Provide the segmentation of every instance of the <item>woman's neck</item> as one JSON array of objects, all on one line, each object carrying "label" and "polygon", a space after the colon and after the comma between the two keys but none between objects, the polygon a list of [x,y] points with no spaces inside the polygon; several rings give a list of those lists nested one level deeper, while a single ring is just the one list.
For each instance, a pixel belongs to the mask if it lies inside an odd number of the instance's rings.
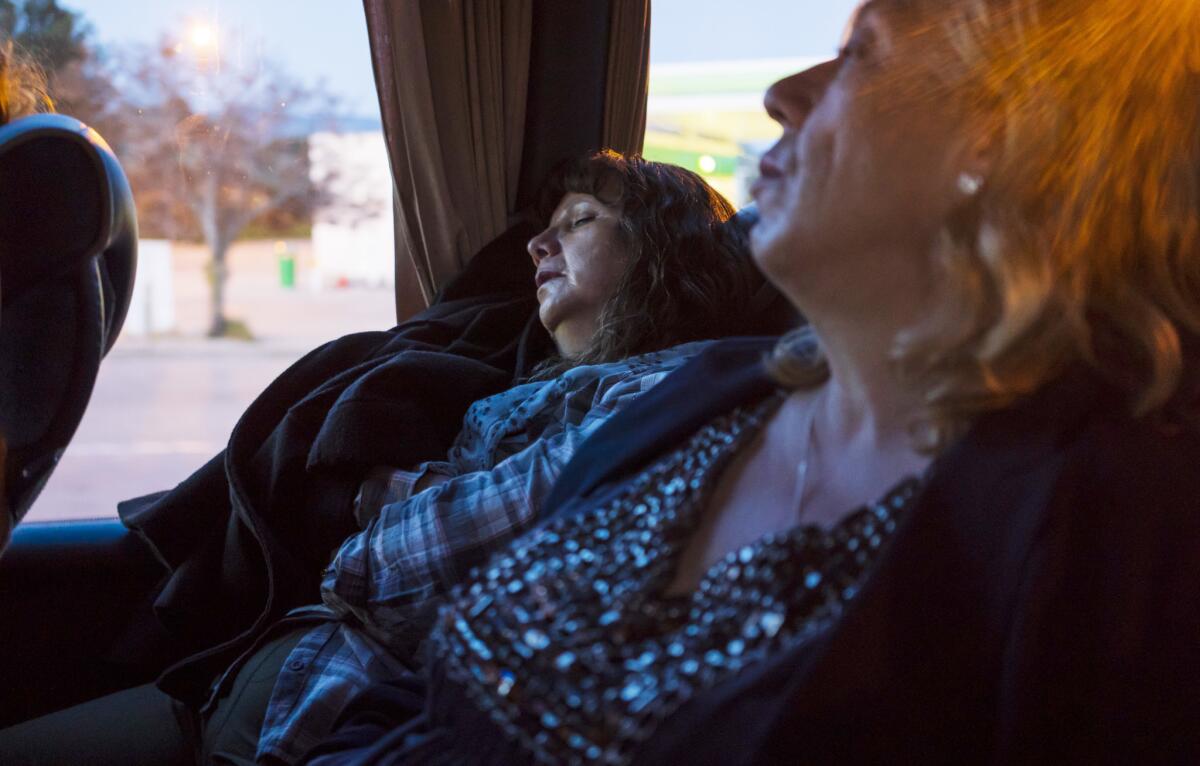
[{"label": "woman's neck", "polygon": [[879,307],[868,316],[865,312],[855,317],[808,315],[830,369],[819,420],[826,437],[845,443],[856,443],[866,448],[883,449],[911,442],[911,427],[923,409],[923,392],[899,379],[892,358],[897,336],[902,330],[916,322],[923,312],[915,305],[908,307],[895,305]]}]

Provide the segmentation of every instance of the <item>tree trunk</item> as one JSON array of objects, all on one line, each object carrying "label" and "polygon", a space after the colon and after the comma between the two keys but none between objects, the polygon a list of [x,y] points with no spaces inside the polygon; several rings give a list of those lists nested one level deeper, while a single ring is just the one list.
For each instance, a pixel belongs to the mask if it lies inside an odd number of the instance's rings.
[{"label": "tree trunk", "polygon": [[210,325],[207,335],[212,338],[223,337],[228,333],[228,321],[224,311],[224,305],[225,285],[227,276],[226,257],[228,245],[223,242],[218,242],[212,244],[212,249],[210,269]]},{"label": "tree trunk", "polygon": [[209,170],[202,187],[201,229],[211,254],[209,270],[210,292],[210,324],[207,337],[224,337],[228,331],[228,320],[224,313],[224,290],[227,276],[226,259],[229,244],[222,235],[219,217],[219,182],[217,176]]}]

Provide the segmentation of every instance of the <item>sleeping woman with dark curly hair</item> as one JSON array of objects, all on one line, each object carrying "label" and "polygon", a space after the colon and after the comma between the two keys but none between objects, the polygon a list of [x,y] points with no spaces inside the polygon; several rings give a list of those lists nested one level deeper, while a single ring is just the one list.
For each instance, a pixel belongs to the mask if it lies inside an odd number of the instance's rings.
[{"label": "sleeping woman with dark curly hair", "polygon": [[527,244],[535,265],[540,320],[554,339],[558,355],[542,364],[529,381],[472,405],[447,459],[401,470],[380,467],[363,481],[354,510],[362,531],[346,540],[323,577],[321,605],[297,610],[262,636],[257,644],[213,683],[208,703],[196,711],[152,686],[134,688],[0,732],[0,762],[32,756],[49,762],[192,763],[197,758],[224,763],[293,763],[327,733],[346,699],[377,680],[395,677],[411,664],[417,643],[428,631],[444,592],[476,565],[534,524],[556,478],[580,444],[598,426],[706,347],[705,339],[760,330],[746,322],[752,298],[764,283],[751,262],[744,234],[728,223],[734,208],[698,176],[681,168],[605,151],[564,164],[547,183],[539,213],[546,228]]}]

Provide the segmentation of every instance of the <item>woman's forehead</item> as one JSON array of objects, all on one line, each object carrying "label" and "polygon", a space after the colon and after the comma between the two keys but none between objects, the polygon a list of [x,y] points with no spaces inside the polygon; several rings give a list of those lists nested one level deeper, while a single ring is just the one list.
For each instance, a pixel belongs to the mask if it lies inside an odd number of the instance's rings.
[{"label": "woman's forehead", "polygon": [[869,41],[878,56],[889,56],[904,49],[907,55],[914,53],[924,58],[933,39],[929,34],[941,28],[937,19],[947,19],[961,10],[956,11],[955,0],[924,2],[917,0],[867,0],[856,9],[844,31],[842,45],[848,44],[852,38]]},{"label": "woman's forehead", "polygon": [[848,38],[861,23],[868,20],[870,16],[874,14],[878,8],[879,0],[866,0],[863,2],[859,3],[850,16],[843,31],[843,39]]},{"label": "woman's forehead", "polygon": [[890,15],[888,10],[895,11],[896,2],[887,0],[867,0],[859,5],[851,15],[842,33],[842,43],[844,44],[857,32],[878,32],[881,27],[885,27]]},{"label": "woman's forehead", "polygon": [[567,214],[574,209],[583,206],[595,206],[607,208],[613,207],[604,203],[592,194],[581,192],[567,192],[558,203],[552,216],[552,219],[557,219]]},{"label": "woman's forehead", "polygon": [[914,27],[928,27],[933,19],[965,14],[970,3],[962,0],[866,0],[859,4],[851,15],[844,32],[846,38],[856,29],[861,27],[882,32],[896,32]]},{"label": "woman's forehead", "polygon": [[567,192],[559,202],[555,211],[564,210],[577,205],[585,203],[598,203],[599,201],[594,195],[584,192]]}]

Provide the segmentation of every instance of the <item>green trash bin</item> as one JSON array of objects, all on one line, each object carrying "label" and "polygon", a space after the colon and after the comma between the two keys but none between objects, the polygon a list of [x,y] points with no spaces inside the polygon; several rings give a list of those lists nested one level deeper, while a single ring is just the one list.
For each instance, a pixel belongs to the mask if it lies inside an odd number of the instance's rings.
[{"label": "green trash bin", "polygon": [[278,258],[280,283],[281,287],[290,289],[295,287],[296,271],[296,261],[295,254],[283,243],[281,242],[276,244],[276,251]]}]

